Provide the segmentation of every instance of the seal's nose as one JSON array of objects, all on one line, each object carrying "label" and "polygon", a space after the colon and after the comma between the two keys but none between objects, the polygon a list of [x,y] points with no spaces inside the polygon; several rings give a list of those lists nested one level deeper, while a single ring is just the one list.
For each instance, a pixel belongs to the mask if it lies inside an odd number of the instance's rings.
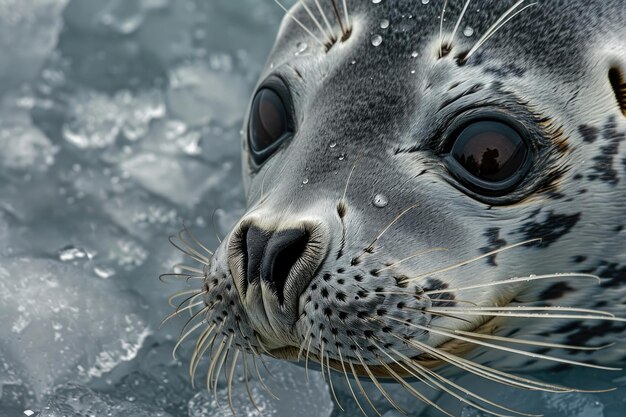
[{"label": "seal's nose", "polygon": [[235,282],[244,300],[250,287],[257,286],[265,291],[269,290],[276,298],[279,305],[291,308],[297,307],[298,299],[302,291],[307,287],[326,255],[327,237],[320,226],[307,222],[286,229],[274,230],[259,226],[257,222],[251,222],[242,226],[235,232],[230,246],[231,264],[231,272],[239,279]]},{"label": "seal's nose", "polygon": [[[277,296],[280,304],[285,304],[285,285],[291,271],[298,272],[297,266],[304,254],[311,238],[305,229],[290,229],[270,234],[252,225],[248,230],[246,238],[246,246],[248,262],[246,278],[249,284],[259,280],[268,285]],[[299,279],[307,279],[300,276]]]}]

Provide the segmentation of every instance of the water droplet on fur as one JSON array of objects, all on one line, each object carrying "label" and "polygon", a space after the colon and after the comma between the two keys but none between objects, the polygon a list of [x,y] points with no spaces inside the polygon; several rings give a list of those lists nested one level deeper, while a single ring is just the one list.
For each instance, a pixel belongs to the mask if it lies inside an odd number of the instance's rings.
[{"label": "water droplet on fur", "polygon": [[372,35],[371,41],[372,45],[376,47],[382,44],[383,40],[382,36],[380,35],[374,35],[373,37]]},{"label": "water droplet on fur", "polygon": [[420,54],[416,51],[413,51],[411,55],[412,58],[417,58],[419,55]]},{"label": "water droplet on fur", "polygon": [[295,53],[296,56],[300,55],[306,51],[308,47],[307,43],[301,42],[300,41],[297,45],[297,50]]},{"label": "water droplet on fur", "polygon": [[306,179],[303,179],[302,184],[305,185],[309,183],[309,179],[308,178],[304,178]]},{"label": "water droplet on fur", "polygon": [[380,28],[385,29],[387,29],[390,25],[390,21],[387,19],[383,19],[380,23]]},{"label": "water droplet on fur", "polygon": [[351,65],[355,65],[357,61],[356,60],[352,60],[354,61],[351,61]]},{"label": "water droplet on fur", "polygon": [[389,202],[388,198],[384,195],[382,194],[378,194],[374,197],[373,202],[374,206],[378,207],[379,208],[383,208],[387,206]]},{"label": "water droplet on fur", "polygon": [[336,142],[332,142],[329,146],[331,149],[336,147],[337,145],[337,143]]},{"label": "water droplet on fur", "polygon": [[429,0],[421,0],[421,3],[424,4],[424,5],[429,3]]},{"label": "water droplet on fur", "polygon": [[467,25],[463,31],[463,33],[466,37],[470,37],[473,36],[474,32],[474,29],[472,27],[468,26]]},{"label": "water droplet on fur", "polygon": [[339,161],[344,161],[346,159],[346,155],[344,154],[342,154],[338,157]]},{"label": "water droplet on fur", "polygon": [[381,3],[382,0],[372,0],[372,3],[377,4]]}]

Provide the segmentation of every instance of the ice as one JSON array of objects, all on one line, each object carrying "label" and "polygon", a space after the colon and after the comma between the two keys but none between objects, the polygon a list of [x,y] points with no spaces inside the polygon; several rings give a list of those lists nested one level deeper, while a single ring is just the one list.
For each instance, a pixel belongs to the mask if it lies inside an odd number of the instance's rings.
[{"label": "ice", "polygon": [[[320,373],[310,373],[308,380],[304,368],[292,364],[271,360],[267,364],[272,376],[264,375],[265,382],[272,394],[280,399],[276,400],[263,386],[259,380],[251,379],[249,387],[257,407],[250,401],[249,396],[242,378],[237,378],[232,386],[233,407],[236,415],[255,417],[267,416],[272,417],[292,416],[305,417],[329,417],[333,411],[334,407],[328,388]],[[222,379],[217,395],[217,402],[212,394],[202,390],[189,401],[189,417],[228,417],[232,416],[232,412],[226,399],[228,391],[226,381]]]},{"label": "ice", "polygon": [[108,372],[121,362],[133,360],[150,331],[141,315],[137,313],[136,301],[129,295],[117,289],[110,282],[98,279],[80,268],[51,259],[4,259],[0,267],[0,321],[4,324],[0,329],[0,352],[11,369],[9,381],[5,380],[5,374],[0,375],[0,383],[22,382],[40,396],[56,385],[67,381],[84,382]]},{"label": "ice", "polygon": [[83,386],[69,385],[57,389],[54,394],[48,399],[46,404],[37,415],[39,417],[73,417],[96,416],[119,417],[172,417],[168,413],[156,407],[138,402],[131,401],[117,400],[103,394],[99,394]]},{"label": "ice", "polygon": [[[535,393],[536,398],[522,396],[526,401],[515,400],[503,402],[510,407],[512,402],[516,404],[525,403],[525,409],[534,413],[540,413],[545,417],[605,417],[603,403],[593,396],[585,394],[568,393],[564,394],[539,394]],[[465,407],[461,413],[461,417],[486,417],[490,415],[470,407]]]},{"label": "ice", "polygon": [[133,157],[122,163],[121,168],[146,189],[172,202],[185,206],[193,207],[208,190],[218,186],[224,179],[229,170],[225,170],[221,172],[214,172],[206,165],[191,158],[184,163],[173,159],[170,156],[146,153]]},{"label": "ice", "polygon": [[249,99],[247,90],[239,78],[226,71],[219,72],[210,70],[201,65],[186,65],[175,68],[170,76],[171,87],[168,93],[168,105],[172,114],[191,126],[202,125],[214,120],[223,125],[231,125],[239,121],[245,111],[245,107]]},{"label": "ice", "polygon": [[120,134],[130,141],[138,140],[147,134],[150,121],[160,118],[166,113],[160,91],[147,91],[133,96],[129,91],[124,90],[117,93],[113,97],[93,91],[82,91],[74,96],[70,101],[68,112],[68,121],[63,128],[63,134],[66,140],[78,147],[83,149],[94,148],[105,148],[114,144]]},{"label": "ice", "polygon": [[30,169],[36,171],[46,171],[48,167],[54,163],[54,157],[57,151],[56,147],[52,143],[40,130],[28,123],[8,123],[3,120],[0,124],[0,149],[2,149],[0,156],[0,167],[10,170],[19,171],[26,171]]},{"label": "ice", "polygon": [[0,50],[2,50],[2,58],[0,62],[0,91],[15,86],[36,76],[45,60],[55,47],[58,36],[62,28],[61,14],[68,0],[0,0]]}]

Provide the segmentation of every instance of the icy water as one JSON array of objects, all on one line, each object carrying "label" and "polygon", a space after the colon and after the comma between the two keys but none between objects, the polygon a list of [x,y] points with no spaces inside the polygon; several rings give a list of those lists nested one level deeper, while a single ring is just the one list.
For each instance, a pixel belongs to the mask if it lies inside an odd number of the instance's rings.
[{"label": "icy water", "polygon": [[[185,286],[159,283],[157,277],[183,258],[166,241],[185,221],[210,247],[217,244],[216,234],[224,234],[244,210],[239,156],[242,115],[283,13],[269,0],[0,0],[0,289],[0,416],[82,417],[87,416],[137,417],[148,416],[194,417],[231,415],[224,398],[226,383],[220,380],[217,403],[200,382],[193,388],[186,372],[192,343],[184,344],[177,361],[170,356],[183,319],[159,328],[159,323],[170,311],[166,298]],[[513,408],[554,417],[623,417],[626,404],[626,376],[622,373],[570,371],[534,376],[583,388],[622,387],[617,392],[556,395],[509,390],[466,376],[458,381]],[[253,377],[250,387],[263,416],[288,417],[360,416],[348,388],[336,379],[335,390],[345,412],[334,404],[328,384],[317,371],[307,377],[302,367],[269,360],[272,376],[266,380],[280,401],[273,399]],[[435,416],[395,384],[384,387],[410,416]],[[261,416],[248,400],[239,368],[236,372],[233,399],[239,416]],[[462,405],[453,398],[430,396],[461,417],[477,417],[487,415]],[[365,384],[371,398],[383,417],[399,416],[371,384]]]}]

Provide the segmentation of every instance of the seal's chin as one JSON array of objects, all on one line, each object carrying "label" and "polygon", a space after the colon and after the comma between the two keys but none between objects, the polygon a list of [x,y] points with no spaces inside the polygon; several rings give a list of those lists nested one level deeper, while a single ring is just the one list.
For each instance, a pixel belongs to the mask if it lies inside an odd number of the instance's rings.
[{"label": "seal's chin", "polygon": [[[398,376],[405,378],[414,376],[400,363],[390,362],[387,366],[377,365],[368,365],[368,371],[361,364],[353,363],[352,365],[358,376],[367,377],[373,374],[376,378],[389,379],[396,379],[390,372],[390,369]],[[440,345],[435,347],[438,351],[444,354],[450,354],[459,357],[463,357],[476,348],[476,345],[466,341],[460,340],[450,340]],[[299,362],[300,349],[293,346],[287,346],[268,351],[274,358],[295,362]],[[428,369],[436,369],[446,365],[446,362],[426,353],[411,358],[412,361]],[[471,331],[477,334],[491,335],[497,332],[502,322],[501,318],[496,317],[487,319],[480,325]],[[347,366],[336,359],[329,359],[329,363],[331,368],[338,372],[344,372]],[[310,358],[313,361],[319,363],[320,359],[316,354],[311,353]]]}]

